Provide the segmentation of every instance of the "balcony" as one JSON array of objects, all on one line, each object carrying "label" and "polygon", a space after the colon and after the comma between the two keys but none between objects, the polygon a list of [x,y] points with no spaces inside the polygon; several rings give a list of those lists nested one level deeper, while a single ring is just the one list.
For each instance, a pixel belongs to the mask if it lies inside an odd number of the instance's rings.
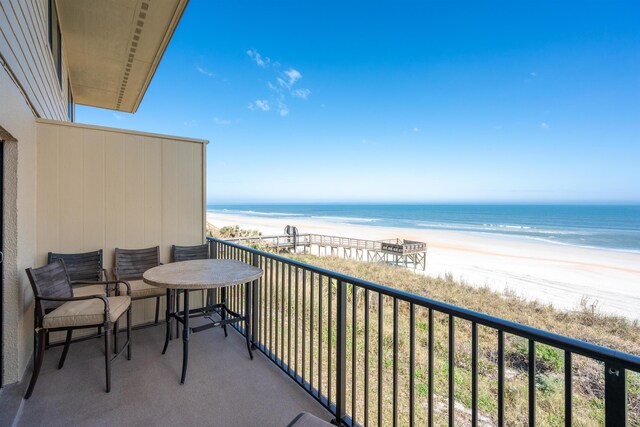
[{"label": "balcony", "polygon": [[[102,346],[92,339],[72,346],[66,366],[60,373],[55,368],[59,350],[49,350],[33,397],[25,403],[17,425],[98,425],[116,422],[127,425],[285,425],[302,410],[326,420],[340,420],[343,425],[476,425],[587,425],[630,426],[639,424],[640,386],[640,357],[635,356],[500,319],[308,265],[283,257],[218,239],[208,238],[213,258],[236,259],[264,269],[262,279],[230,288],[227,300],[230,309],[244,314],[244,286],[251,286],[252,312],[251,337],[258,350],[253,362],[247,357],[242,324],[225,339],[219,328],[192,337],[187,383],[180,387],[181,344],[173,340],[166,355],[160,355],[164,334],[163,326],[134,331],[133,360],[118,359],[114,365],[112,393],[103,393]],[[554,374],[549,374],[549,354],[557,354],[559,366]],[[585,384],[584,370],[595,374]],[[555,394],[548,394],[550,385],[556,388]]]}]

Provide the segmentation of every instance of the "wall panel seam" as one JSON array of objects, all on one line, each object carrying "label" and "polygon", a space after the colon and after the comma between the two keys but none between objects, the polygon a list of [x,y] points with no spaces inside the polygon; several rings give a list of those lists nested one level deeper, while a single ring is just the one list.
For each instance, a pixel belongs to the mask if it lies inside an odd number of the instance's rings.
[{"label": "wall panel seam", "polygon": [[81,210],[81,224],[83,225],[81,228],[81,246],[83,251],[86,251],[85,229],[84,225],[86,221],[86,213],[85,190],[86,185],[84,177],[85,163],[86,160],[85,155],[85,151],[86,139],[85,130],[81,128],[80,135],[80,143],[81,141],[80,154],[80,174],[81,180],[80,178]]},{"label": "wall panel seam", "polygon": [[60,245],[60,217],[61,213],[60,204],[60,130],[57,126],[55,130],[56,156],[56,215],[57,220],[56,223],[56,246],[59,247]]},{"label": "wall panel seam", "polygon": [[163,177],[164,153],[164,140],[160,140],[160,169],[161,173],[160,180],[160,233],[160,240],[163,246],[167,246],[166,238],[164,230],[164,197],[165,189]]},{"label": "wall panel seam", "polygon": [[101,248],[106,248],[107,236],[107,190],[107,157],[106,148],[107,142],[106,133],[103,133],[102,138],[102,162],[103,192],[102,196],[103,200],[103,213],[104,217],[103,222],[101,244]]}]

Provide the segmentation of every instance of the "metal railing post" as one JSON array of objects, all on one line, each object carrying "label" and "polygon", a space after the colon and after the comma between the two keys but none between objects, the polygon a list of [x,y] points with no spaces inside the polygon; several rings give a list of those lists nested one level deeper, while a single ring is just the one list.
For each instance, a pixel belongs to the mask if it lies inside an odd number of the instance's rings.
[{"label": "metal railing post", "polygon": [[210,258],[213,259],[217,259],[217,242],[213,240],[209,240],[210,250]]},{"label": "metal railing post", "polygon": [[[259,280],[254,280],[252,283],[252,307],[251,340],[252,346],[256,347],[255,340],[258,336],[259,326],[259,318],[258,295],[258,288]],[[259,255],[255,253],[252,253],[252,266],[259,268]]]},{"label": "metal railing post", "polygon": [[[209,306],[213,306],[217,301],[218,289],[209,289],[206,294],[207,304]],[[211,260],[217,258],[217,242],[213,240],[208,240],[209,246],[209,256]]]},{"label": "metal railing post", "polygon": [[627,416],[627,389],[626,370],[622,367],[610,362],[605,362],[605,425],[608,427],[617,426],[624,427],[628,425]]},{"label": "metal railing post", "polygon": [[337,322],[336,331],[337,335],[336,356],[336,412],[336,417],[334,424],[339,425],[343,425],[346,408],[346,316],[346,307],[347,303],[346,290],[346,284],[341,280],[337,280]]}]

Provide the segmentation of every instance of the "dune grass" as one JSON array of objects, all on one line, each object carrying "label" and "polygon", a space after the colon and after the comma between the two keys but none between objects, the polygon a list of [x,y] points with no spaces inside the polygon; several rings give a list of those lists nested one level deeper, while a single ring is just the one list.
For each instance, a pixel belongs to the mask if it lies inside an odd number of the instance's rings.
[{"label": "dune grass", "polygon": [[[559,311],[549,305],[527,301],[514,295],[502,295],[485,288],[478,288],[454,281],[451,277],[431,278],[402,268],[335,258],[296,254],[288,256],[305,263],[549,331],[634,354],[640,354],[640,326],[623,318],[600,314],[595,303],[584,301],[581,308],[572,312]],[[379,415],[383,426],[392,424],[393,402],[393,300],[368,292],[347,286],[347,413],[361,423],[367,418],[368,425],[377,425]],[[312,376],[321,393],[335,400],[335,384],[330,384],[335,373],[337,283],[326,279],[320,289],[317,279],[312,289],[310,274],[306,274],[306,290],[301,285],[304,274],[295,270],[300,287],[293,287],[284,274],[275,277],[274,285],[279,287],[281,306],[267,303],[268,295],[262,295],[262,305],[273,319],[280,310],[279,322],[269,329],[276,334],[275,345],[277,356],[286,361],[308,380]],[[538,343],[536,347],[537,362],[536,389],[538,425],[564,426],[564,352]],[[604,377],[602,364],[575,355],[573,365],[573,406],[574,426],[602,426],[604,418]],[[528,341],[515,336],[505,335],[506,382],[505,387],[506,425],[528,425]],[[495,425],[497,418],[497,333],[493,329],[478,326],[479,346],[479,399],[480,425]],[[471,324],[458,318],[454,325],[455,334],[454,381],[455,418],[462,426],[470,422],[471,394]],[[434,319],[434,425],[448,425],[449,350],[449,316],[435,312]],[[416,340],[414,383],[416,424],[422,425],[427,421],[428,373],[428,311],[418,307],[415,312]],[[397,403],[399,425],[408,425],[409,378],[409,304],[400,302],[398,306]],[[629,425],[640,425],[640,376],[629,373]],[[286,331],[298,328],[306,331],[306,339],[294,336],[292,343],[284,333],[278,339],[276,330],[280,327]],[[368,408],[364,406],[365,357],[369,365]],[[290,298],[302,300],[303,294],[307,302],[305,311],[286,303]],[[377,329],[381,301],[383,310],[383,331]],[[304,341],[306,352],[294,352],[294,348],[302,346]],[[369,340],[369,352],[364,352],[364,337]],[[365,325],[365,304],[369,312],[369,324]],[[377,392],[379,385],[383,391],[380,405]],[[315,318],[313,337],[310,321]],[[378,360],[382,363],[378,376]]]}]

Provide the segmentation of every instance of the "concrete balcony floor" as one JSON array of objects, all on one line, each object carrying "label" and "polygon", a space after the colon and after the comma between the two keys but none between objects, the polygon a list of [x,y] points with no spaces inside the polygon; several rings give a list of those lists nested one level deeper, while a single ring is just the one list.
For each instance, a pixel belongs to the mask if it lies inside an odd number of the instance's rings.
[{"label": "concrete balcony floor", "polygon": [[63,370],[55,369],[63,347],[56,347],[46,351],[43,366],[32,397],[24,403],[22,410],[16,421],[17,426],[110,426],[115,425],[134,426],[285,426],[301,411],[309,412],[330,421],[331,415],[259,351],[254,351],[254,359],[250,361],[243,337],[230,327],[227,339],[219,327],[191,335],[190,354],[186,385],[179,384],[182,355],[182,340],[172,340],[165,355],[161,355],[165,329],[163,324],[156,327],[133,331],[132,361],[127,361],[124,353],[112,363],[112,393],[105,393],[103,338],[72,344]]}]

